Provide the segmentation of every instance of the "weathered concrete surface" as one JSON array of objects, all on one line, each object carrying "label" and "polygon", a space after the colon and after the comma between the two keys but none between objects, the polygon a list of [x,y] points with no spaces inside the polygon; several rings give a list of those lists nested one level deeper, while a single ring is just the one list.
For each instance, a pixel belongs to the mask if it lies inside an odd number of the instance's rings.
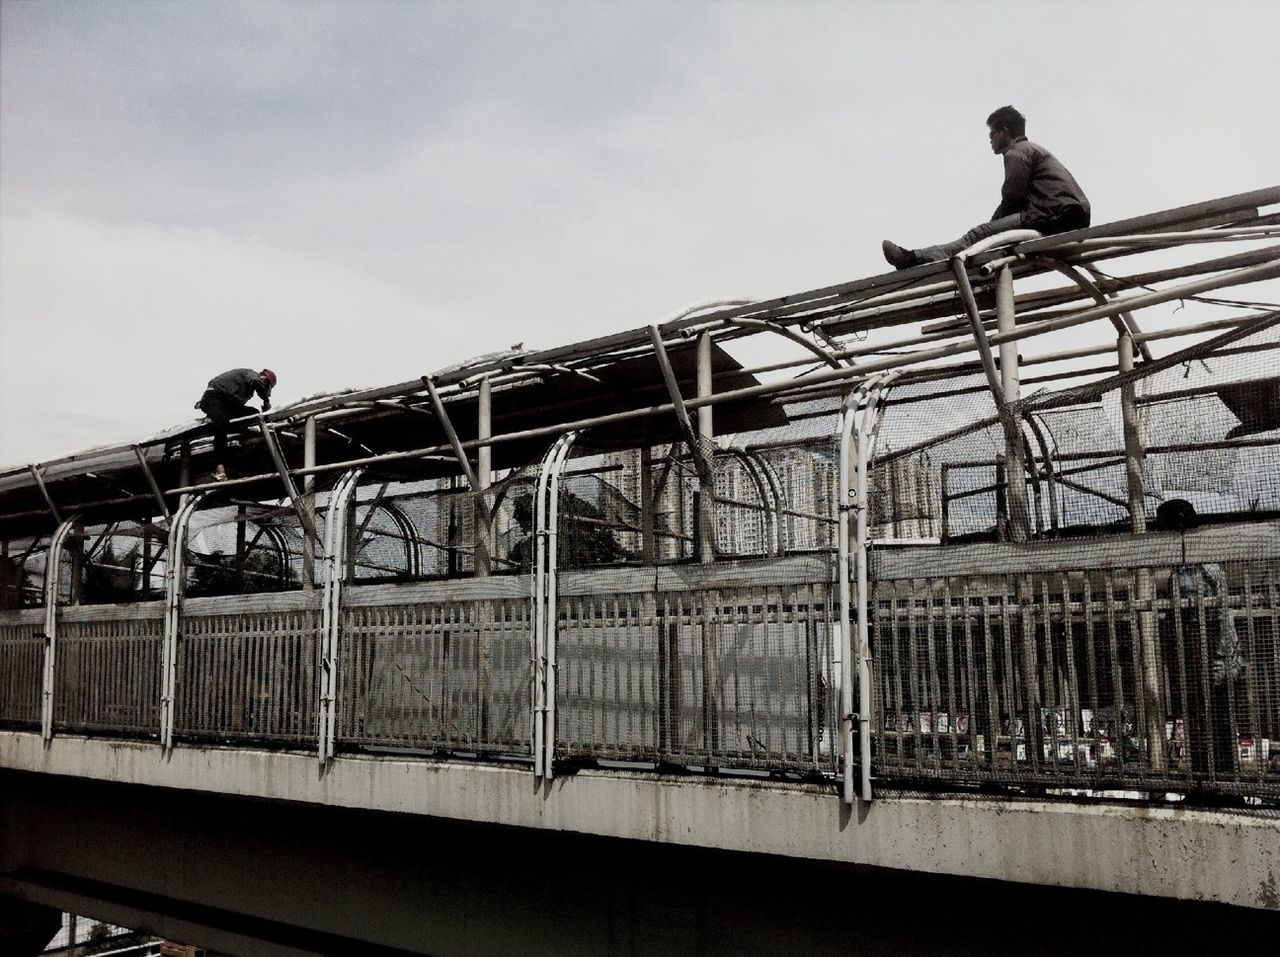
[{"label": "weathered concrete surface", "polygon": [[310,957],[324,953],[373,957],[508,955],[561,957],[597,955],[739,957],[946,954],[1020,957],[1040,953],[1248,954],[1270,952],[1280,925],[1277,913],[1218,904],[866,868],[797,858],[398,814],[0,770],[0,894],[66,909],[244,957]]},{"label": "weathered concrete surface", "polygon": [[886,798],[846,814],[830,789],[808,785],[593,770],[576,773],[540,788],[525,767],[386,756],[342,756],[322,775],[312,754],[225,747],[179,747],[165,758],[155,744],[67,736],[56,738],[47,748],[36,734],[0,732],[0,767],[49,775],[353,809],[380,811],[903,870],[1224,903],[1280,911],[1280,820],[1243,813],[1179,808],[942,798]]}]

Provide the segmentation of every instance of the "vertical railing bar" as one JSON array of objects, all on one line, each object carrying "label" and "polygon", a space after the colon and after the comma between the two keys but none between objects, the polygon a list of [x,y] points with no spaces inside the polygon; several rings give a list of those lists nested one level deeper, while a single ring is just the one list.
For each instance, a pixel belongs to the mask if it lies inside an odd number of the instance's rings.
[{"label": "vertical railing bar", "polygon": [[[1154,614],[1153,609],[1144,608],[1145,602],[1154,602],[1156,595],[1154,584],[1149,588],[1145,587],[1142,568],[1130,573],[1126,584],[1127,616],[1129,622],[1130,650],[1134,686],[1133,693],[1135,705],[1135,732],[1139,745],[1140,772],[1145,776],[1151,776],[1155,769],[1152,758],[1156,748],[1149,739],[1147,708],[1149,704],[1146,689],[1142,649],[1144,633],[1144,620],[1144,614]],[[1175,607],[1181,605],[1175,597]]]},{"label": "vertical railing bar", "polygon": [[910,601],[910,580],[905,584],[901,580],[892,582],[891,601],[891,620],[893,624],[893,671],[896,712],[898,719],[895,731],[897,765],[905,768],[907,761],[905,736],[912,728],[903,725],[904,718],[910,721],[903,678],[904,666],[906,670],[907,691],[910,689],[911,648],[910,643],[910,607],[903,608],[902,589],[906,588],[907,593],[906,602]]},{"label": "vertical railing bar", "polygon": [[[1244,681],[1249,728],[1254,742],[1254,776],[1258,782],[1262,781],[1264,764],[1261,753],[1261,743],[1264,736],[1259,717],[1257,678],[1259,663],[1256,651],[1258,647],[1254,616],[1253,587],[1253,563],[1247,561],[1240,564],[1243,581],[1243,599],[1245,620],[1247,621],[1248,651],[1241,651],[1246,663]],[[1241,772],[1242,780],[1247,776]]]},{"label": "vertical railing bar", "polygon": [[[1280,697],[1280,687],[1273,683],[1280,680],[1280,584],[1280,564],[1272,558],[1270,572],[1267,576],[1267,587],[1271,620],[1272,684],[1269,689],[1270,701],[1274,709]],[[1273,737],[1273,745],[1280,743]],[[1271,712],[1274,721],[1275,711]],[[1268,732],[1274,734],[1274,730]]]},{"label": "vertical railing bar", "polygon": [[944,765],[941,747],[941,736],[939,730],[940,717],[941,693],[935,635],[936,625],[934,588],[932,580],[923,580],[925,608],[924,619],[924,634],[926,666],[925,689],[925,696],[930,722],[930,743],[932,760],[940,768]]},{"label": "vertical railing bar", "polygon": [[918,612],[918,595],[922,585],[922,580],[912,578],[908,584],[907,605],[908,669],[908,690],[910,694],[910,721],[914,744],[913,758],[915,771],[923,771],[924,757],[924,747],[921,728],[923,703],[920,691],[921,678],[919,657]]},{"label": "vertical railing bar", "polygon": [[1010,772],[1015,777],[1019,777],[1022,773],[1018,765],[1017,743],[1018,739],[1018,725],[1021,720],[1024,744],[1027,740],[1027,719],[1021,718],[1019,713],[1022,707],[1022,698],[1018,691],[1017,671],[1018,665],[1013,649],[1012,620],[1009,607],[1009,586],[1013,583],[1002,578],[1002,587],[998,596],[1004,649],[1004,676],[1003,689],[1005,694],[1008,717],[1008,732],[1010,748]]},{"label": "vertical railing bar", "polygon": [[[1194,780],[1192,729],[1189,719],[1188,690],[1188,680],[1190,676],[1188,672],[1183,616],[1183,602],[1176,579],[1170,583],[1170,611],[1174,633],[1175,658],[1179,672],[1179,698],[1181,719],[1183,724],[1183,753],[1184,777],[1189,785]],[[1173,732],[1175,738],[1177,734],[1177,722],[1175,718]]]},{"label": "vertical railing bar", "polygon": [[1057,657],[1054,647],[1054,641],[1050,578],[1046,573],[1038,577],[1040,599],[1035,608],[1042,620],[1045,651],[1041,683],[1041,696],[1042,716],[1039,720],[1045,725],[1043,730],[1051,737],[1046,758],[1046,771],[1061,772],[1060,736],[1058,717],[1062,714],[1064,732],[1066,720],[1060,693]]},{"label": "vertical railing bar", "polygon": [[1218,721],[1214,711],[1213,693],[1211,681],[1211,664],[1208,647],[1209,639],[1205,611],[1206,590],[1203,567],[1197,569],[1196,589],[1191,598],[1194,605],[1198,635],[1195,643],[1198,660],[1198,672],[1201,701],[1201,711],[1196,720],[1204,729],[1207,782],[1212,785],[1217,783],[1219,762],[1217,753]]},{"label": "vertical railing bar", "polygon": [[[57,648],[58,596],[62,551],[67,537],[79,516],[73,515],[59,524],[51,540],[46,559],[45,584],[45,620],[44,655],[41,700],[41,736],[46,744],[52,740]],[[38,470],[32,465],[32,473],[40,481]]]},{"label": "vertical railing bar", "polygon": [[1074,778],[1084,778],[1080,765],[1081,758],[1078,726],[1080,711],[1080,699],[1075,650],[1075,630],[1074,613],[1072,605],[1070,577],[1064,570],[1061,574],[1061,603],[1064,643],[1064,654],[1067,673],[1066,698],[1064,705],[1067,732],[1071,749],[1070,772]]},{"label": "vertical railing bar", "polygon": [[968,597],[969,593],[968,578],[960,579],[960,605],[959,610],[963,639],[964,666],[966,678],[966,692],[961,696],[965,706],[969,755],[967,763],[972,766],[978,757],[977,736],[979,704],[979,685],[973,646],[972,621]]},{"label": "vertical railing bar", "polygon": [[1091,717],[1090,732],[1092,739],[1092,753],[1094,761],[1094,777],[1101,778],[1103,771],[1103,767],[1098,696],[1098,683],[1097,652],[1095,645],[1094,613],[1091,576],[1089,572],[1084,572],[1082,584],[1083,620],[1085,631],[1086,674]]},{"label": "vertical railing bar", "polygon": [[[992,629],[988,588],[983,587],[979,597],[982,628],[984,659],[986,667],[986,679],[988,718],[988,726],[986,738],[986,770],[990,775],[997,772],[1000,732],[1000,710],[997,703],[1001,690],[997,684],[996,671],[996,657],[993,648]],[[971,602],[971,593],[969,580],[965,581],[965,593],[966,607]]]},{"label": "vertical railing bar", "polygon": [[[953,580],[949,577],[943,580],[943,617],[944,659],[946,667],[946,697],[945,702],[948,714],[948,736],[951,753],[950,763],[953,769],[959,770],[960,765],[959,734],[958,730],[959,718],[956,695],[956,678],[957,666],[955,642],[953,637],[954,617],[952,586]],[[961,669],[961,677],[966,673]],[[963,694],[963,680],[961,689]]]}]

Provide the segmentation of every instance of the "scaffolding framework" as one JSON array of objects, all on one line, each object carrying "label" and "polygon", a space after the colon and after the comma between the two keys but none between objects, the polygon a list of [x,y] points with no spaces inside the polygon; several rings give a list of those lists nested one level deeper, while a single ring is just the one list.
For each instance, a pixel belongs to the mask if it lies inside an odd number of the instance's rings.
[{"label": "scaffolding framework", "polygon": [[[1280,186],[1056,236],[1001,235],[947,261],[766,300],[703,303],[660,323],[547,350],[494,353],[406,382],[301,401],[241,422],[237,477],[213,483],[209,427],[196,422],[141,441],[0,471],[0,722],[154,734],[165,747],[194,735],[310,744],[324,766],[340,749],[371,744],[522,756],[549,779],[558,760],[604,759],[831,774],[847,801],[870,800],[876,779],[1280,795],[1280,599],[1280,363],[1280,308],[1258,301],[1280,275]],[[1222,315],[1147,328],[1144,310],[1181,302],[1222,310]],[[201,704],[190,697],[197,681],[226,692]],[[107,705],[93,686],[100,666],[113,684]]]}]

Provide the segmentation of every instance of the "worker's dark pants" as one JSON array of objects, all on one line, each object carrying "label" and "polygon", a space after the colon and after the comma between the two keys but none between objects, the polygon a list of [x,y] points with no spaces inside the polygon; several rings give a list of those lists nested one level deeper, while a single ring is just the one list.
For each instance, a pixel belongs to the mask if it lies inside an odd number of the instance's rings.
[{"label": "worker's dark pants", "polygon": [[1088,227],[1091,218],[1079,207],[1068,207],[1051,220],[1036,223],[1028,227],[1023,222],[1021,213],[1016,213],[975,226],[958,239],[951,242],[913,250],[919,262],[928,262],[947,260],[983,239],[1001,232],[1023,228],[1033,228],[1047,236]]},{"label": "worker's dark pants", "polygon": [[[227,438],[230,420],[255,414],[255,410],[243,404],[232,395],[208,389],[203,395],[199,403],[199,408],[210,418],[213,428],[215,459],[217,464],[225,465],[227,446]],[[244,431],[244,426],[237,426],[237,430]]]}]

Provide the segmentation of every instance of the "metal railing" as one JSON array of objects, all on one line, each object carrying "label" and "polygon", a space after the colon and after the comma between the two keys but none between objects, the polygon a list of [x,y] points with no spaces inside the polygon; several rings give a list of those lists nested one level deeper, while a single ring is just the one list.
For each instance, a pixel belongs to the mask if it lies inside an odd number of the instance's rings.
[{"label": "metal railing", "polygon": [[[1106,551],[1065,542],[1025,545],[921,546],[881,551],[872,566],[873,772],[878,781],[1280,796],[1280,565],[1275,522],[1175,534],[1116,535]],[[554,756],[557,761],[606,760],[835,775],[839,767],[839,707],[833,693],[834,588],[828,556],[707,565],[562,572],[556,615],[558,638]],[[513,577],[350,588],[345,593],[339,644],[337,746],[523,757],[531,755],[530,579]],[[174,703],[176,738],[312,747],[317,739],[318,592],[188,600],[182,609]],[[163,607],[154,603],[66,608],[60,621],[54,723],[58,732],[156,736]],[[6,612],[0,628],[0,722],[9,727],[38,728],[42,648],[38,610]],[[1258,558],[1217,562],[1242,551]]]},{"label": "metal railing", "polygon": [[[1027,785],[1068,789],[1168,791],[1273,796],[1280,794],[1280,559],[1275,524],[1203,532],[1190,562],[1181,561],[1175,536],[1117,536],[1116,552],[1094,551],[1089,562],[1072,543],[1023,547],[1018,571],[1003,560],[1013,546],[915,550],[883,560],[874,593],[876,773],[886,779]],[[1253,561],[1215,561],[1223,549],[1239,554],[1268,536],[1272,544]],[[1138,554],[1117,555],[1121,545],[1141,546]]]}]

